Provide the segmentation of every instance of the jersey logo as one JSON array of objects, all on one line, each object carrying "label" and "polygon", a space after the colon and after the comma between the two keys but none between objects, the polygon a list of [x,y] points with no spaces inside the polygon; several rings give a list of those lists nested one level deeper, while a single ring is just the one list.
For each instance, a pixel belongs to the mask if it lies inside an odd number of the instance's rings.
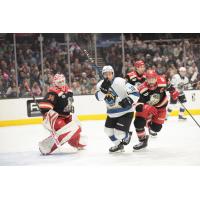
[{"label": "jersey logo", "polygon": [[66,96],[64,95],[62,95],[62,98],[66,98]]},{"label": "jersey logo", "polygon": [[160,101],[160,94],[152,94],[150,97],[150,99],[147,103],[152,106],[158,104]]},{"label": "jersey logo", "polygon": [[147,92],[142,95],[147,96],[150,94]]},{"label": "jersey logo", "polygon": [[106,103],[110,106],[114,106],[116,101],[116,97],[110,90],[109,93],[105,95],[105,98],[104,99]]}]

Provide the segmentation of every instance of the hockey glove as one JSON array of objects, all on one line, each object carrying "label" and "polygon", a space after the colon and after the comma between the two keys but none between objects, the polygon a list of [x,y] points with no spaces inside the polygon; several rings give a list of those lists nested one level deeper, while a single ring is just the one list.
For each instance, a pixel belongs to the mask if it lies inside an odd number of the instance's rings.
[{"label": "hockey glove", "polygon": [[74,106],[70,104],[71,105],[67,105],[64,109],[64,112],[68,112],[71,113],[69,112],[73,113],[76,112],[74,110]]},{"label": "hockey glove", "polygon": [[156,108],[153,106],[146,104],[145,104],[143,108],[145,112],[148,112],[146,113],[151,114],[155,116],[155,114],[156,116],[158,112]]},{"label": "hockey glove", "polygon": [[177,90],[175,90],[169,94],[171,95],[171,96],[173,100],[177,100],[180,94],[179,93]]},{"label": "hockey glove", "polygon": [[124,108],[128,107],[126,106],[131,106],[133,104],[133,100],[129,97],[125,97],[127,98],[121,99],[123,100],[119,102],[119,105]]},{"label": "hockey glove", "polygon": [[111,85],[111,83],[108,79],[104,79],[104,81],[102,83],[100,88],[101,92],[104,92],[102,93],[107,94],[109,89]]},{"label": "hockey glove", "polygon": [[107,102],[115,101],[116,97],[112,95],[113,94],[108,92],[105,96],[104,100],[109,101]]},{"label": "hockey glove", "polygon": [[142,112],[143,110],[143,108],[144,104],[143,104],[139,103],[141,104],[136,105],[135,109],[137,113],[138,112]]}]

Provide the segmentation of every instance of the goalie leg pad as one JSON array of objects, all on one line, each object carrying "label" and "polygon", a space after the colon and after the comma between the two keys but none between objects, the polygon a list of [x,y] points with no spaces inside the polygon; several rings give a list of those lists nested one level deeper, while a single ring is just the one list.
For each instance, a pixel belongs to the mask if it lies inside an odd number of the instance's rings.
[{"label": "goalie leg pad", "polygon": [[81,131],[81,128],[79,128],[76,132],[71,138],[68,142],[68,144],[69,144],[74,147],[77,148],[82,148],[86,146],[86,142],[82,140],[86,139],[84,137],[80,135]]},{"label": "goalie leg pad", "polygon": [[[67,124],[61,128],[57,131],[56,132],[57,138],[58,136],[58,140],[60,143],[60,145],[62,145],[70,140],[73,136],[74,135],[79,133],[80,135],[81,130],[80,126],[79,126],[73,121],[71,121],[71,122]],[[42,154],[46,155],[51,153],[57,149],[58,148],[53,137],[51,136],[49,136],[49,137],[40,142],[39,143],[39,148]]]}]

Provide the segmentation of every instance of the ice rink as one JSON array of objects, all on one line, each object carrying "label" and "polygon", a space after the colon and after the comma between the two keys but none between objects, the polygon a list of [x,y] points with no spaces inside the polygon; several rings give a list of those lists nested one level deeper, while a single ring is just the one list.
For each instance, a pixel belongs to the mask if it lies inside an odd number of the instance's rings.
[{"label": "ice rink", "polygon": [[[0,165],[49,165],[68,165],[83,166],[94,165],[99,166],[106,165],[113,166],[120,165],[131,166],[162,165],[200,165],[200,128],[188,117],[188,121],[182,122],[177,120],[177,117],[171,117],[165,124],[162,130],[156,138],[150,137],[148,148],[137,152],[132,150],[133,145],[138,142],[135,132],[133,130],[133,136],[131,142],[128,146],[125,146],[125,152],[121,153],[110,154],[108,151],[109,147],[113,145],[103,131],[104,125],[104,121],[86,121],[82,122],[83,133],[88,137],[88,145],[85,150],[78,151],[67,145],[63,145],[61,149],[52,155],[46,156],[42,156],[38,150],[38,142],[47,136],[48,134],[41,125],[32,125],[9,127],[0,127]],[[194,116],[200,122],[200,116]]]}]

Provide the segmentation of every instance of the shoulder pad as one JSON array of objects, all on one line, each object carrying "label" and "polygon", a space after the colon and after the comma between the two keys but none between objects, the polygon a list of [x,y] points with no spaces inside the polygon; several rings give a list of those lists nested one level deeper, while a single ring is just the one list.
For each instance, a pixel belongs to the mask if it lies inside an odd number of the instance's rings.
[{"label": "shoulder pad", "polygon": [[128,94],[135,93],[133,92],[137,92],[139,91],[135,88],[137,87],[135,87],[131,84],[130,83],[126,83],[126,89]]},{"label": "shoulder pad", "polygon": [[141,85],[139,85],[138,89],[141,94],[148,90],[148,87],[146,82],[142,83]]},{"label": "shoulder pad", "polygon": [[96,86],[96,89],[99,90],[101,86],[101,85],[103,82],[103,80],[102,80],[98,82]]},{"label": "shoulder pad", "polygon": [[48,92],[52,92],[58,94],[62,91],[61,90],[55,87],[50,87]]},{"label": "shoulder pad", "polygon": [[167,85],[166,79],[162,76],[158,76],[157,81],[158,87],[166,87]]}]

